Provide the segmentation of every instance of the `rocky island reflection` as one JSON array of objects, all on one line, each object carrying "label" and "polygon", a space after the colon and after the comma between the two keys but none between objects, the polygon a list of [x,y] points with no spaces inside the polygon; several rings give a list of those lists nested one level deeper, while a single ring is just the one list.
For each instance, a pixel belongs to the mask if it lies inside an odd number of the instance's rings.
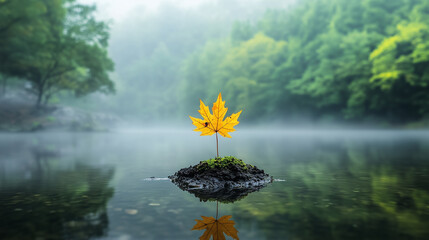
[{"label": "rocky island reflection", "polygon": [[199,198],[201,202],[214,201],[216,202],[216,217],[201,216],[202,219],[195,219],[196,223],[191,230],[204,230],[204,234],[200,236],[199,240],[209,240],[213,237],[214,240],[219,239],[225,239],[225,235],[231,237],[236,240],[239,240],[238,233],[239,232],[235,227],[235,221],[231,220],[232,216],[230,215],[226,215],[219,217],[219,205],[223,203],[226,204],[230,204],[242,200],[251,193],[259,190],[267,186],[267,184],[261,185],[251,186],[243,188],[232,188],[228,187],[215,189],[197,188],[188,188],[180,184],[175,183],[179,188],[192,194],[197,198]]}]

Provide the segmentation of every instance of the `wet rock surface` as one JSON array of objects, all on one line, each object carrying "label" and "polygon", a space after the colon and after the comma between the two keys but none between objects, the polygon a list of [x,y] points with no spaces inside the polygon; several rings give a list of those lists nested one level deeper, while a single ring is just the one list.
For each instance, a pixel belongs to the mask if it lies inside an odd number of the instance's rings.
[{"label": "wet rock surface", "polygon": [[173,175],[169,177],[178,187],[193,194],[197,197],[204,201],[211,200],[215,200],[227,202],[232,202],[240,199],[252,192],[257,191],[273,181],[273,178],[260,169],[255,166],[245,164],[240,160],[240,164],[236,164],[236,159],[234,163],[227,164],[224,166],[209,166],[205,160],[196,165],[181,169]]}]

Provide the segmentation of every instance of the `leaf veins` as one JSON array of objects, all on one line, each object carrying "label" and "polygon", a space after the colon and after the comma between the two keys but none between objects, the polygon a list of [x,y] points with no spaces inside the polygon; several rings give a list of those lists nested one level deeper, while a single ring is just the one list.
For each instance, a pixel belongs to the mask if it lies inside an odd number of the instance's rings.
[{"label": "leaf veins", "polygon": [[232,138],[228,133],[236,130],[233,127],[239,123],[238,118],[242,111],[233,114],[225,119],[224,118],[227,112],[228,108],[225,108],[225,101],[222,101],[221,93],[219,93],[217,101],[213,103],[212,110],[213,114],[210,112],[209,107],[204,104],[202,100],[200,100],[200,107],[199,112],[203,119],[195,118],[191,116],[190,117],[193,123],[196,127],[195,131],[202,131],[201,136],[212,135],[217,132],[224,137]]}]

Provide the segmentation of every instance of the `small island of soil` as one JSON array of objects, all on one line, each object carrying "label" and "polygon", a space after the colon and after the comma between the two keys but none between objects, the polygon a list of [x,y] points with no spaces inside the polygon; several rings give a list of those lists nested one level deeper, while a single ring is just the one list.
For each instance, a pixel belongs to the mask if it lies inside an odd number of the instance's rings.
[{"label": "small island of soil", "polygon": [[202,161],[196,165],[181,169],[169,178],[183,190],[189,191],[204,201],[208,200],[233,201],[245,196],[249,193],[260,189],[273,181],[272,177],[265,173],[264,170],[259,169],[255,166],[248,164],[246,164],[241,160],[231,156],[218,158]]}]

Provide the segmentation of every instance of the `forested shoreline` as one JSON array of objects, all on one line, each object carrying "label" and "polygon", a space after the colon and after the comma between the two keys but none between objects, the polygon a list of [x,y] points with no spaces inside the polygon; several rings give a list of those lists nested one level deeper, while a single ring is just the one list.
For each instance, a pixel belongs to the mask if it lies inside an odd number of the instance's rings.
[{"label": "forested shoreline", "polygon": [[[429,120],[429,2],[422,0],[365,0],[241,1],[210,0],[192,9],[185,9],[173,4],[160,6],[156,12],[130,12],[129,17],[112,25],[95,18],[96,6],[82,4],[74,0],[31,0],[21,5],[22,0],[1,0],[0,5],[0,65],[1,95],[17,90],[31,96],[36,105],[65,105],[92,111],[110,112],[120,117],[145,123],[175,121],[181,122],[194,112],[199,100],[207,101],[214,98],[221,92],[225,100],[230,103],[230,111],[243,110],[242,119],[248,123],[271,122],[297,123],[301,122],[318,123],[375,124],[379,126],[401,126]],[[95,92],[117,94],[105,96]]]},{"label": "forested shoreline", "polygon": [[429,2],[422,0],[395,0],[391,1],[375,0],[358,1],[342,0],[308,0],[299,2],[289,10],[269,10],[257,23],[237,22],[228,38],[218,41],[212,41],[186,59],[182,87],[187,90],[183,97],[187,107],[200,96],[212,98],[221,90],[226,100],[234,105],[233,109],[245,108],[243,115],[251,119],[269,119],[274,117],[291,118],[299,116],[317,120],[322,118],[358,122],[371,119],[395,124],[421,120],[429,114]]}]

